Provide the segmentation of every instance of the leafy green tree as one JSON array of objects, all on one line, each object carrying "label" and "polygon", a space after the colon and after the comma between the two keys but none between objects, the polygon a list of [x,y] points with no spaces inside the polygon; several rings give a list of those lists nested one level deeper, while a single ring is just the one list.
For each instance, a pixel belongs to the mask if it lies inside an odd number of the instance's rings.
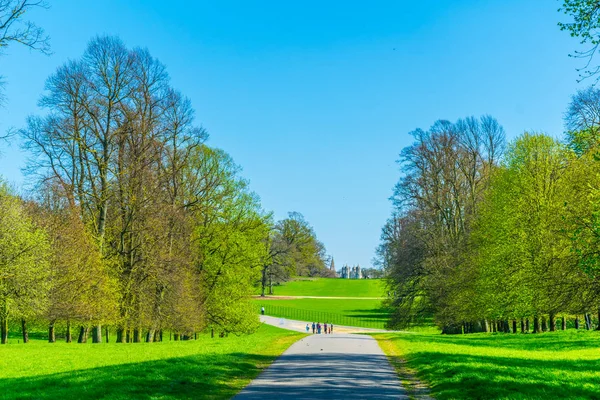
[{"label": "leafy green tree", "polygon": [[600,23],[600,2],[593,0],[563,0],[562,8],[558,9],[571,18],[569,22],[559,22],[560,29],[568,32],[571,36],[579,39],[581,45],[587,46],[587,49],[580,51],[575,51],[571,56],[587,60],[585,66],[578,69],[581,80],[596,75],[600,70],[600,66],[593,66],[592,62],[600,44],[600,37],[599,33]]},{"label": "leafy green tree", "polygon": [[18,318],[22,321],[24,341],[27,342],[26,319],[38,316],[48,307],[47,296],[49,288],[48,279],[50,271],[48,267],[49,247],[47,236],[44,231],[36,226],[29,215],[23,202],[17,197],[13,195],[5,183],[0,183],[0,342],[5,345],[8,335],[8,320]]}]

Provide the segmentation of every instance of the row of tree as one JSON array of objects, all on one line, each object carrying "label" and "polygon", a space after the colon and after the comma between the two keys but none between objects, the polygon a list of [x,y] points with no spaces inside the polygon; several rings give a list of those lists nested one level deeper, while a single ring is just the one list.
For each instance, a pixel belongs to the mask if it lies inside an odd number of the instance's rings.
[{"label": "row of tree", "polygon": [[400,158],[403,174],[394,191],[395,212],[384,227],[378,254],[389,275],[389,281],[397,295],[392,301],[395,311],[391,326],[405,326],[432,315],[444,333],[529,330],[530,320],[534,332],[556,329],[557,317],[562,316],[562,328],[566,328],[566,316],[583,315],[588,330],[592,327],[592,314],[600,313],[600,90],[590,87],[574,96],[566,117],[567,132],[564,142],[540,133],[525,133],[506,146],[504,131],[493,117],[469,118],[455,122],[438,121],[428,131],[418,130],[412,133],[416,142],[403,150]]},{"label": "row of tree", "polygon": [[[563,141],[540,133],[525,133],[506,146],[504,131],[494,118],[486,116],[479,119],[469,118],[453,123],[438,120],[428,131],[415,130],[415,143],[402,151],[399,162],[404,173],[394,191],[394,212],[383,228],[378,254],[379,260],[389,274],[389,283],[397,295],[391,302],[395,310],[390,326],[405,326],[432,316],[445,333],[489,331],[529,331],[531,321],[535,332],[556,330],[557,316],[561,316],[561,328],[566,329],[568,316],[574,317],[574,327],[579,328],[582,314],[587,329],[592,329],[594,312],[600,325],[600,90],[591,87],[576,93],[565,116],[566,133]],[[587,49],[575,52],[570,56],[587,59],[585,66],[579,70],[581,79],[598,78],[599,68],[591,64],[600,44],[600,3],[581,0],[563,0],[560,10],[571,20],[559,23],[560,29],[579,39]]]},{"label": "row of tree", "polygon": [[48,79],[40,104],[46,113],[30,117],[19,136],[31,156],[27,169],[33,189],[25,201],[4,184],[0,188],[0,340],[6,344],[9,322],[19,321],[26,341],[28,321],[47,323],[50,341],[55,341],[55,326],[65,326],[66,341],[71,341],[72,329],[77,329],[78,341],[85,342],[91,332],[93,342],[102,342],[103,326],[110,325],[116,328],[117,342],[161,341],[163,330],[173,331],[178,339],[210,328],[225,332],[246,333],[258,328],[258,317],[250,298],[258,284],[266,287],[266,278],[280,270],[299,275],[316,275],[325,271],[325,249],[300,213],[274,224],[239,174],[239,168],[224,151],[206,146],[207,133],[196,125],[190,101],[170,86],[166,68],[145,49],[129,49],[116,37],[98,37],[91,41],[81,59],[66,62]]}]

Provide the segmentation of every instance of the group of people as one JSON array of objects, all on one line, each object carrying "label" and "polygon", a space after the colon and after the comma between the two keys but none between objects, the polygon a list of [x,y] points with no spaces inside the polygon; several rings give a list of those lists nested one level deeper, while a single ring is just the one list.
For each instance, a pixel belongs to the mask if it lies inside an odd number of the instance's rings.
[{"label": "group of people", "polygon": [[[324,323],[322,326],[319,321],[318,323],[313,322],[312,325],[312,333],[315,334],[321,334],[323,330],[324,334],[332,334],[333,330],[333,324]],[[306,326],[306,332],[309,333],[310,331],[310,327],[308,323]]]}]

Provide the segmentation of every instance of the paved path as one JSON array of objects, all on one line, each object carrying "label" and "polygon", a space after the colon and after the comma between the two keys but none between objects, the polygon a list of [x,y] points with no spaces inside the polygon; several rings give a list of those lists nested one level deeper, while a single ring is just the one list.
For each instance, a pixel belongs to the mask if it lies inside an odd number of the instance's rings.
[{"label": "paved path", "polygon": [[[261,315],[260,318],[261,322],[281,328],[301,332],[306,333],[306,321],[300,321],[271,316]],[[334,333],[365,333],[386,332],[390,332],[390,331],[379,329],[358,327],[348,326],[334,325]]]},{"label": "paved path", "polygon": [[[402,387],[395,372],[375,339],[365,335],[335,333],[331,335],[311,335],[295,343],[256,379],[233,399],[240,400],[267,399],[287,399],[291,400],[304,399],[334,399],[409,399]],[[273,323],[271,319],[262,317],[264,322]],[[295,326],[291,324],[285,328],[297,330]]]}]

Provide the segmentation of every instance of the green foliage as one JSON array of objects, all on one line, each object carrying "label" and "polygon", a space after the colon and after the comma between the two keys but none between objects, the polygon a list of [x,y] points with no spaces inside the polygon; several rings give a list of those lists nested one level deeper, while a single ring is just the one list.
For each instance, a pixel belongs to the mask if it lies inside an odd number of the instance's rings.
[{"label": "green foliage", "polygon": [[232,336],[211,339],[207,334],[200,336],[198,340],[126,345],[111,343],[99,346],[58,343],[51,345],[33,339],[28,345],[12,344],[1,349],[0,366],[0,391],[2,399],[16,399],[29,398],[48,399],[113,398],[117,399],[134,398],[159,398],[168,399],[194,398],[229,399],[245,386],[289,346],[304,335],[264,325],[254,335]]},{"label": "green foliage", "polygon": [[573,100],[568,116],[569,126],[582,134],[569,133],[566,145],[547,135],[524,133],[511,143],[503,157],[496,157],[494,163],[484,149],[470,144],[485,142],[489,132],[466,128],[464,123],[439,122],[428,132],[417,131],[417,142],[403,151],[406,174],[399,182],[396,193],[397,210],[384,228],[379,252],[382,263],[387,267],[389,285],[398,294],[387,302],[394,309],[391,325],[401,329],[432,316],[444,333],[469,333],[493,330],[514,330],[512,323],[533,316],[534,331],[543,332],[542,320],[548,320],[552,331],[560,313],[589,314],[598,312],[600,303],[600,239],[600,175],[597,139],[588,134],[600,116],[588,99],[600,99],[597,92],[580,92]]},{"label": "green foliage", "polygon": [[238,169],[228,155],[221,151],[203,148],[200,158],[191,158],[188,167],[198,173],[202,174],[202,168],[210,168],[214,177],[221,183],[214,188],[215,194],[204,201],[195,202],[194,208],[203,211],[197,214],[193,239],[194,254],[197,259],[197,266],[201,282],[200,286],[208,324],[214,325],[227,332],[246,333],[253,332],[258,326],[259,321],[250,301],[254,283],[259,279],[260,269],[266,256],[265,242],[269,232],[268,218],[263,214],[257,197],[247,189],[247,183],[237,176]]},{"label": "green foliage", "polygon": [[5,183],[0,182],[0,323],[4,323],[9,318],[28,318],[41,315],[48,305],[47,299],[50,271],[48,267],[49,247],[47,236],[44,231],[36,227],[28,213],[22,200],[12,194]]},{"label": "green foliage", "polygon": [[590,67],[591,62],[600,44],[600,36],[597,34],[600,27],[600,4],[594,0],[563,0],[562,8],[558,9],[571,18],[569,22],[559,22],[560,29],[568,32],[571,36],[579,39],[581,45],[588,45],[587,49],[583,51],[575,51],[573,55],[575,57],[587,59],[587,64],[579,71],[583,71],[580,76],[583,79],[594,75],[600,72],[600,67],[596,66]]}]

